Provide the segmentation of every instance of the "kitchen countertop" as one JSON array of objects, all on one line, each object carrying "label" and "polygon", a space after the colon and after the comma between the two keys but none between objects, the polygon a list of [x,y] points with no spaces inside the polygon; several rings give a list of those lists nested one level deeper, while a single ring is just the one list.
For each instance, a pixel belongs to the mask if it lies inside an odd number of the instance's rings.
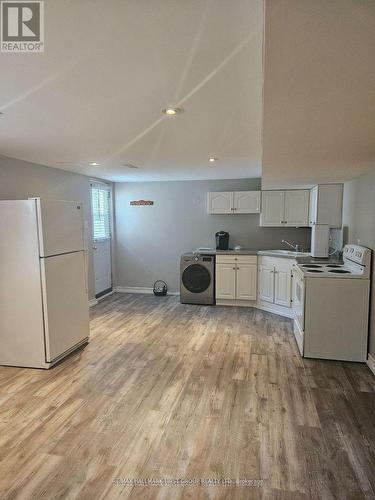
[{"label": "kitchen countertop", "polygon": [[254,249],[243,249],[239,250],[216,250],[213,252],[217,255],[257,255],[259,251],[260,250]]},{"label": "kitchen countertop", "polygon": [[333,264],[331,263],[338,264],[342,264],[343,260],[339,253],[326,258],[315,258],[310,256],[306,257],[296,257],[296,260],[298,264],[317,264],[321,263],[326,264]]},{"label": "kitchen countertop", "polygon": [[254,255],[269,256],[277,258],[282,258],[296,260],[298,264],[321,263],[342,263],[342,258],[338,255],[339,256],[333,255],[328,258],[314,258],[310,256],[305,256],[301,257],[287,254],[282,254],[276,255],[273,250],[251,249],[243,249],[239,250],[216,250],[204,251],[200,252],[201,254],[224,255]]},{"label": "kitchen countertop", "polygon": [[[258,255],[264,256],[268,256],[278,258],[292,259],[295,260],[296,258],[296,256],[295,255],[285,254],[279,253],[281,254],[274,254],[275,250],[259,250],[258,253]],[[309,258],[311,257],[306,257]]]}]

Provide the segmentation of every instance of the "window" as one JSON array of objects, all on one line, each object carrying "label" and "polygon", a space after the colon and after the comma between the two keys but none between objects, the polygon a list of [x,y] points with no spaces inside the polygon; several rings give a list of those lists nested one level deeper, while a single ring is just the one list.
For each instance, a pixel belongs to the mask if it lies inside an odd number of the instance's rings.
[{"label": "window", "polygon": [[93,232],[93,240],[99,240],[108,239],[111,237],[110,211],[110,195],[111,197],[110,187],[104,184],[91,184],[91,198],[92,210]]}]

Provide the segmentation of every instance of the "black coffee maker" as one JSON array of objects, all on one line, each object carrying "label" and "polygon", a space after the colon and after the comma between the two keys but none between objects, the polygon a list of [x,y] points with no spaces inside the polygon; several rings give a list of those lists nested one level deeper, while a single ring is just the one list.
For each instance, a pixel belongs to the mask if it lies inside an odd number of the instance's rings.
[{"label": "black coffee maker", "polygon": [[216,249],[219,250],[228,250],[229,248],[229,233],[224,231],[220,231],[215,234],[216,240]]}]

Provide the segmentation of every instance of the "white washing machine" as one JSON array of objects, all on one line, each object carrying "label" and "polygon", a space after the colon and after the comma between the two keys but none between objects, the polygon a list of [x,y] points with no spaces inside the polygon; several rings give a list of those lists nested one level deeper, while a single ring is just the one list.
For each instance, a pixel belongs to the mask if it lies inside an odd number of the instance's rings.
[{"label": "white washing machine", "polygon": [[215,255],[189,253],[182,255],[180,265],[180,299],[181,303],[190,304],[200,304],[211,305],[215,304],[215,285],[214,281],[215,273]]}]

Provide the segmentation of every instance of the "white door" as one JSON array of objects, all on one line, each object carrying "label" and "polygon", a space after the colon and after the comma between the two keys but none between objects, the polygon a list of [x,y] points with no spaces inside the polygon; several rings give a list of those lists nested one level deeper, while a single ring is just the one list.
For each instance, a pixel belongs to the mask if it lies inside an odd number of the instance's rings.
[{"label": "white door", "polygon": [[275,269],[275,284],[274,299],[274,303],[286,307],[291,307],[291,288],[292,284],[291,271],[289,270]]},{"label": "white door", "polygon": [[318,194],[318,186],[317,186],[310,190],[309,216],[309,225],[311,226],[317,223],[317,214]]},{"label": "white door", "polygon": [[265,301],[274,303],[274,267],[259,265],[259,279],[258,283],[259,293],[259,299]]},{"label": "white door", "polygon": [[91,188],[92,218],[93,232],[93,242],[92,246],[93,252],[93,258],[95,282],[95,296],[98,297],[112,290],[112,271],[111,248],[111,190],[109,185],[97,183],[92,183]]},{"label": "white door", "polygon": [[87,293],[85,256],[84,251],[72,253],[41,259],[43,299],[46,343],[46,354],[47,362],[52,361],[89,336],[88,298]]},{"label": "white door", "polygon": [[232,263],[217,263],[216,266],[216,299],[235,299],[236,295],[236,265]]},{"label": "white door", "polygon": [[285,198],[284,225],[289,226],[300,227],[309,225],[309,190],[289,190],[285,192]]},{"label": "white door", "polygon": [[243,300],[256,300],[257,296],[257,264],[237,264],[236,287],[236,299]]},{"label": "white door", "polygon": [[208,192],[208,214],[229,214],[233,213],[233,192]]},{"label": "white door", "polygon": [[260,222],[260,226],[282,226],[284,223],[284,191],[262,191],[262,206]]},{"label": "white door", "polygon": [[103,239],[94,242],[93,245],[94,267],[95,281],[95,295],[99,295],[104,292],[108,292],[111,291],[112,285],[111,255],[111,239]]},{"label": "white door", "polygon": [[260,213],[260,191],[239,191],[234,193],[234,213]]},{"label": "white door", "polygon": [[38,222],[39,236],[40,256],[44,257],[62,254],[77,251],[84,249],[84,232],[83,211],[82,204],[78,202],[47,200],[42,200],[37,197],[36,201]]}]

